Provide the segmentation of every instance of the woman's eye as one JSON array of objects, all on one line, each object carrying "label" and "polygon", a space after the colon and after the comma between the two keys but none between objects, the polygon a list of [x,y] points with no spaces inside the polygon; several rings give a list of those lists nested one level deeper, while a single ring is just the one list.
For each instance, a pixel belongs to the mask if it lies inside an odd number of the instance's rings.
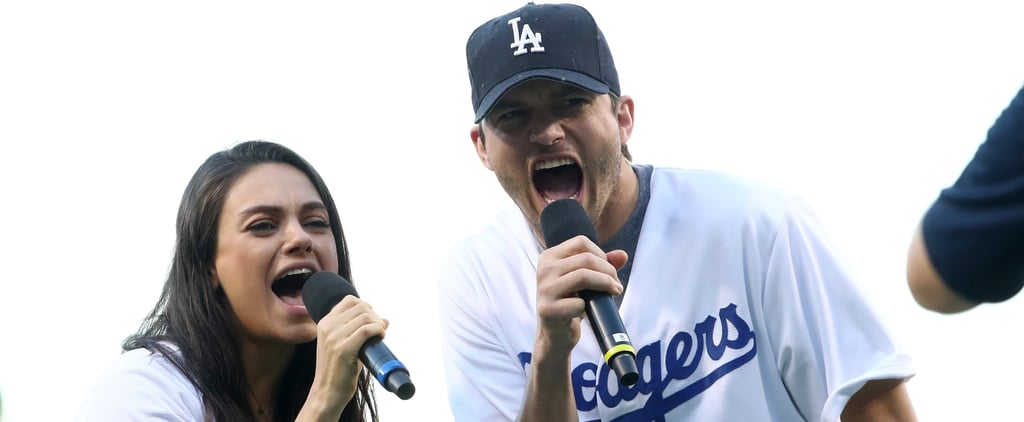
[{"label": "woman's eye", "polygon": [[316,220],[311,220],[306,223],[307,226],[317,228],[331,228],[330,223],[324,220],[316,219],[314,219]]},{"label": "woman's eye", "polygon": [[251,231],[261,232],[265,232],[273,230],[276,226],[272,222],[268,221],[258,221],[248,226],[248,230]]}]

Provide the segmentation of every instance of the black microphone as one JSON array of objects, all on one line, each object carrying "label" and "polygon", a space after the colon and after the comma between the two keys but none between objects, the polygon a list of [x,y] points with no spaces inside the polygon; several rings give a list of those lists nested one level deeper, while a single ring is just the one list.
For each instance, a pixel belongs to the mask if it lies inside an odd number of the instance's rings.
[{"label": "black microphone", "polygon": [[[639,376],[635,360],[636,353],[631,343],[612,297],[608,293],[589,290],[584,290],[577,293],[585,301],[585,312],[603,353],[605,361],[614,371],[623,385],[630,386],[638,382]],[[546,245],[550,248],[578,235],[586,235],[592,242],[597,243],[596,231],[584,209],[578,202],[572,199],[561,199],[549,203],[541,213],[541,225]]]},{"label": "black microphone", "polygon": [[[415,387],[411,381],[408,370],[394,355],[378,336],[366,341],[360,350],[359,357],[361,361],[376,378],[380,384],[403,400],[407,400],[415,394]],[[326,271],[321,271],[314,274],[306,281],[302,291],[302,297],[308,313],[317,324],[338,303],[346,296],[351,295],[359,297],[353,285],[337,273]]]}]

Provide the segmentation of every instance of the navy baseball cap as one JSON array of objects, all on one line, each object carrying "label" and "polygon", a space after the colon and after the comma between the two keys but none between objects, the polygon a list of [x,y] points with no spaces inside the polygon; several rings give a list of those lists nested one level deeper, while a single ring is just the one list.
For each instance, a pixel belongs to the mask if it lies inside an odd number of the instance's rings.
[{"label": "navy baseball cap", "polygon": [[530,79],[543,78],[571,84],[599,94],[610,93],[620,95],[619,81],[609,46],[591,14],[581,6],[570,4],[535,4],[531,2],[519,9],[486,22],[474,31],[467,42],[466,51],[476,123],[482,120],[500,98],[509,90],[520,83]]}]

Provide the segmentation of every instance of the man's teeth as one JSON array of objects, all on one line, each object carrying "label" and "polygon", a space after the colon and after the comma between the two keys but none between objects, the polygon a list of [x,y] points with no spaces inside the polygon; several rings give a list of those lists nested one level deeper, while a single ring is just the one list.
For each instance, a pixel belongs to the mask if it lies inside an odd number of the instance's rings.
[{"label": "man's teeth", "polygon": [[[579,194],[574,194],[570,196],[569,195],[568,199],[576,200],[578,195]],[[555,201],[555,200],[545,197],[544,198],[548,205],[549,204]]]},{"label": "man's teeth", "polygon": [[571,159],[565,158],[562,158],[553,160],[541,162],[536,166],[536,170],[541,170],[553,168],[561,166],[569,165],[573,165],[574,163]]}]

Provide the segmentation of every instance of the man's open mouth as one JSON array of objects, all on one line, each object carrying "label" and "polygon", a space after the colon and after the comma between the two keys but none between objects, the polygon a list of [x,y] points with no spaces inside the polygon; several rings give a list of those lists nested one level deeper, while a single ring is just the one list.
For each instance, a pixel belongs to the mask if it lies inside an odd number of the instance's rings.
[{"label": "man's open mouth", "polygon": [[564,198],[576,199],[580,192],[583,178],[582,169],[572,160],[565,157],[538,163],[534,169],[532,179],[535,188],[542,198],[548,203]]}]

